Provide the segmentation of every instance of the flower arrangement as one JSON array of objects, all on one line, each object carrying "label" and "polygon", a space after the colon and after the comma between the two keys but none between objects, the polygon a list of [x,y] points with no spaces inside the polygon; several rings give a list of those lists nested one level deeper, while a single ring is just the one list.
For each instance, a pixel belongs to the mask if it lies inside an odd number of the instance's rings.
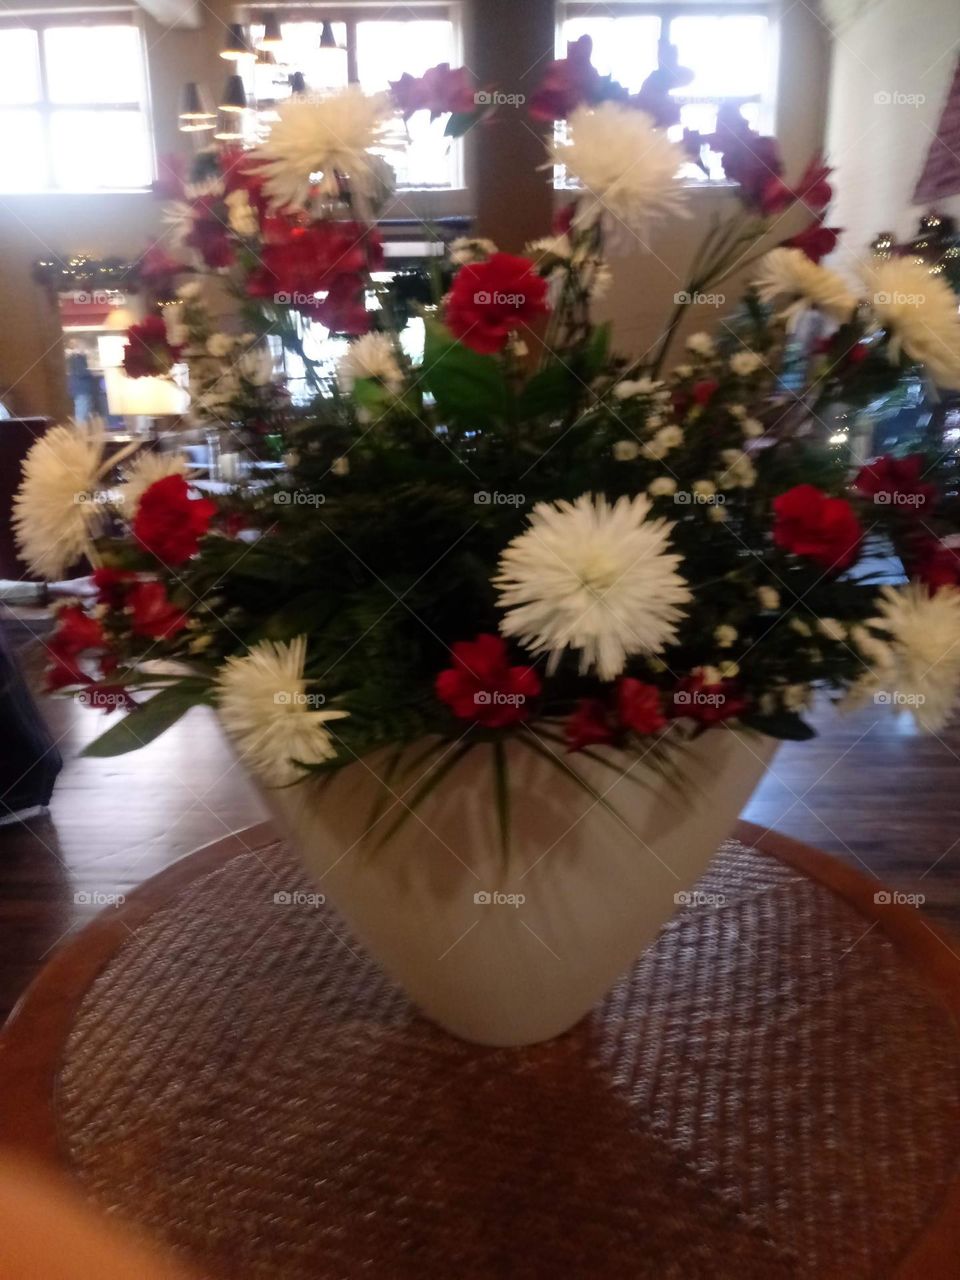
[{"label": "flower arrangement", "polygon": [[[171,216],[183,275],[175,314],[131,332],[128,372],[163,371],[181,351],[230,366],[257,391],[279,397],[261,350],[269,332],[296,341],[298,315],[353,338],[336,376],[297,423],[291,469],[280,484],[215,502],[192,491],[178,461],[142,460],[117,490],[104,481],[100,439],[58,427],[31,451],[16,514],[23,552],[38,571],[52,577],[84,554],[94,567],[95,605],[66,605],[52,640],[52,687],[93,690],[129,712],[88,749],[103,756],[145,744],[196,703],[214,706],[244,758],[267,785],[301,784],[388,749],[387,782],[418,772],[409,810],[473,751],[489,751],[501,799],[507,790],[505,743],[517,742],[575,778],[582,754],[622,772],[624,758],[671,770],[690,737],[721,725],[786,739],[812,735],[802,716],[817,689],[855,700],[884,692],[936,732],[960,696],[960,555],[946,538],[955,524],[923,458],[881,459],[849,477],[817,428],[826,405],[863,402],[921,364],[936,385],[960,388],[960,322],[955,298],[920,268],[904,260],[869,266],[858,286],[820,263],[838,237],[824,222],[830,172],[817,160],[791,185],[773,139],[756,136],[734,112],[710,138],[669,139],[669,76],[633,98],[595,73],[581,41],[548,69],[533,117],[566,116],[565,132],[546,149],[580,184],[549,235],[517,256],[479,238],[450,246],[452,281],[423,310],[424,358],[411,362],[392,327],[389,287],[369,283],[382,258],[375,220],[390,102],[352,90],[324,100],[294,99],[262,145],[213,157]],[[632,361],[615,352],[608,327],[593,323],[590,307],[613,270],[612,230],[682,213],[681,167],[707,145],[719,152],[739,195],[731,215],[711,227],[656,351]],[[747,263],[754,281],[719,335],[693,334],[679,359],[672,350],[687,299],[713,288]],[[452,112],[457,131],[471,115],[465,73],[443,68],[394,85],[394,112]],[[201,282],[230,273],[246,336],[216,344],[199,307]],[[818,339],[802,387],[796,387],[798,333],[814,317]],[[778,243],[775,231],[789,214],[806,224]],[[895,552],[911,581],[890,571]]]}]

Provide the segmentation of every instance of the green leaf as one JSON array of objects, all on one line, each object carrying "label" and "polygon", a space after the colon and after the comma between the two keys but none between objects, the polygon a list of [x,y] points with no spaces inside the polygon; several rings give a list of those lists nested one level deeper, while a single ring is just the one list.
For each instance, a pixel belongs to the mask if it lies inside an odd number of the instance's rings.
[{"label": "green leaf", "polygon": [[591,334],[584,353],[584,367],[585,381],[589,382],[600,373],[606,364],[609,356],[611,331],[611,326],[609,322],[595,326]]},{"label": "green leaf", "polygon": [[771,715],[751,714],[741,715],[740,720],[743,725],[773,738],[792,741],[805,741],[816,737],[816,731],[804,721],[798,714],[786,711],[782,711]]},{"label": "green leaf", "polygon": [[479,354],[458,342],[443,324],[427,316],[425,320],[426,333],[422,377],[423,383],[434,396],[443,416],[451,420],[462,419],[474,425],[507,416],[511,397],[499,364],[493,357]]},{"label": "green leaf", "polygon": [[477,744],[469,740],[456,750],[447,755],[416,790],[409,804],[405,804],[400,815],[391,825],[375,846],[377,850],[381,849],[395,836],[426,798]]},{"label": "green leaf", "polygon": [[510,850],[510,816],[508,770],[505,744],[502,739],[498,739],[491,744],[495,794],[499,826],[502,858],[504,867],[508,864]]},{"label": "green leaf", "polygon": [[455,112],[451,113],[444,130],[444,136],[454,138],[462,137],[483,115],[486,110],[485,106],[470,112]]},{"label": "green leaf", "polygon": [[360,378],[355,380],[352,391],[353,399],[358,406],[374,411],[382,409],[392,398],[387,388],[379,380],[372,378]]},{"label": "green leaf", "polygon": [[173,724],[191,707],[207,701],[208,687],[182,686],[178,684],[167,687],[148,700],[140,704],[137,710],[129,713],[120,721],[84,748],[81,754],[86,757],[102,758],[120,755],[147,745]]},{"label": "green leaf", "polygon": [[548,414],[558,413],[568,407],[583,386],[569,368],[559,362],[555,362],[538,371],[526,384],[519,398],[519,414],[522,419]]}]

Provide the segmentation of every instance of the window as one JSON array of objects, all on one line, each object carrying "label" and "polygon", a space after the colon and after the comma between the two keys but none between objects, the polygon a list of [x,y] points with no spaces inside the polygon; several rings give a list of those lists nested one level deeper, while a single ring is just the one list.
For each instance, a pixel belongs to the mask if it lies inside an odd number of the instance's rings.
[{"label": "window", "polygon": [[146,81],[140,28],[111,15],[109,21],[22,19],[15,25],[0,25],[0,192],[86,191],[144,189],[153,181],[153,158],[146,111]]},{"label": "window", "polygon": [[[564,56],[567,43],[588,34],[593,40],[593,63],[602,74],[609,74],[631,92],[638,91],[646,77],[657,67],[660,46],[674,45],[679,65],[694,72],[692,82],[672,92],[681,109],[681,123],[669,132],[679,139],[684,127],[708,134],[715,130],[718,107],[726,103],[739,106],[752,128],[768,132],[772,127],[773,49],[769,22],[765,6],[730,3],[722,14],[716,4],[701,7],[694,3],[623,4],[605,6],[601,17],[595,5],[567,4],[559,36],[560,56]],[[718,156],[704,152],[710,178],[723,179]],[[691,163],[683,176],[702,177],[702,172]]]},{"label": "window", "polygon": [[[363,16],[377,11],[359,5],[355,19],[344,5],[336,10],[310,7],[298,18],[293,11],[280,24],[282,47],[274,52],[275,66],[261,61],[240,66],[249,91],[253,94],[265,125],[269,121],[270,107],[290,94],[290,74],[301,72],[308,89],[320,91],[357,81],[367,93],[384,91],[405,72],[417,77],[438,63],[461,64],[459,29],[444,5],[419,5],[413,17],[409,7],[383,9],[384,16]],[[398,123],[397,135],[405,145],[387,155],[401,189],[448,189],[462,186],[462,143],[443,136],[443,122],[430,120],[427,112],[417,112],[404,127]],[[346,14],[345,20],[331,22],[333,35],[344,53],[338,60],[320,47],[325,12],[337,17]],[[249,28],[252,46],[256,48],[263,31],[262,21]]]}]

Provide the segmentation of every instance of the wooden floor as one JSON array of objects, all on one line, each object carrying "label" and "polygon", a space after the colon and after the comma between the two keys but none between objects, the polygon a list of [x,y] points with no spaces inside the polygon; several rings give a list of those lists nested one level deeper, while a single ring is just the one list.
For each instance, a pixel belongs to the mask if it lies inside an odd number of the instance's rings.
[{"label": "wooden floor", "polygon": [[[198,708],[148,749],[110,761],[78,760],[77,752],[108,723],[101,715],[66,700],[44,700],[43,706],[66,762],[48,815],[0,828],[0,1019],[4,1016],[53,949],[99,910],[98,896],[122,893],[200,845],[264,819],[265,812],[243,768],[235,763],[210,713]],[[936,738],[918,735],[912,727],[877,708],[842,717],[827,706],[815,718],[822,735],[810,743],[784,745],[743,816],[834,853],[903,893],[924,895],[923,913],[960,933],[960,728]],[[36,666],[27,650],[27,668]]]}]

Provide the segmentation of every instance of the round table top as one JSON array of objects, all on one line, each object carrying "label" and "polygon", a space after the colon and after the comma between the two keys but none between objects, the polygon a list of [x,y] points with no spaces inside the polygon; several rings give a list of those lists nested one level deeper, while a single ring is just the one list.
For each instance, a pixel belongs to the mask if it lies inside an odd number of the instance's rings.
[{"label": "round table top", "polygon": [[554,1042],[523,1049],[487,1049],[460,1043],[423,1020],[351,937],[331,908],[277,910],[275,890],[310,889],[304,873],[269,826],[254,828],[192,854],[107,911],[56,955],[26,996],[0,1039],[0,1137],[71,1173],[91,1199],[132,1221],[213,1277],[321,1280],[326,1277],[644,1277],[723,1278],[954,1276],[960,1271],[960,955],[910,907],[883,901],[874,881],[798,843],[741,823],[736,838],[722,846],[699,886],[724,906],[682,908],[585,1022]]}]

